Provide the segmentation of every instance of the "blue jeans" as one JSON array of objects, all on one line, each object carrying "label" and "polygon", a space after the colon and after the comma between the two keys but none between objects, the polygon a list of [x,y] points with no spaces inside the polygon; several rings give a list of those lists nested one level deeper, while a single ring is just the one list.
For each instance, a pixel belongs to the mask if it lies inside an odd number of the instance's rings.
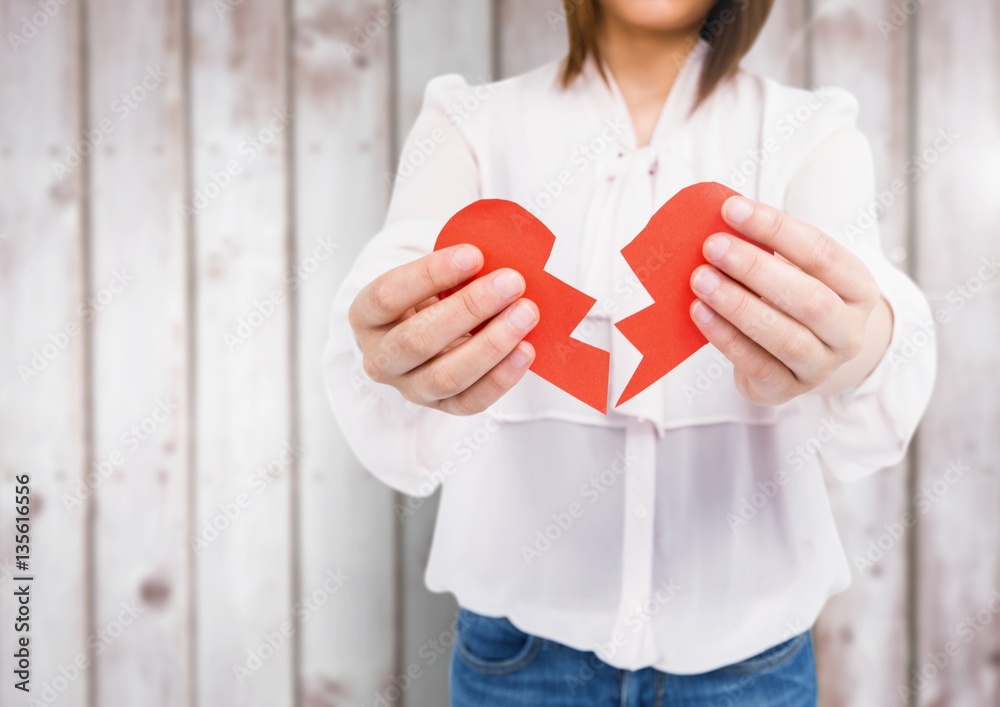
[{"label": "blue jeans", "polygon": [[461,608],[450,668],[451,707],[717,707],[814,707],[818,701],[811,634],[807,631],[742,662],[698,675],[674,675],[650,668],[634,671],[618,669],[600,661],[594,653],[581,651],[520,631],[508,619],[486,617]]}]

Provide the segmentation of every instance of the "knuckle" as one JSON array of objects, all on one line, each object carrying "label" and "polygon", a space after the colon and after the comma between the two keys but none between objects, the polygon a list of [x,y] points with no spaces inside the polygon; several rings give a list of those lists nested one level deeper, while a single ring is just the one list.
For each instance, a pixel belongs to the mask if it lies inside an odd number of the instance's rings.
[{"label": "knuckle", "polygon": [[777,393],[788,390],[789,384],[789,379],[793,378],[782,365],[772,360],[768,360],[761,373],[756,379],[759,385],[760,391],[767,401],[772,401]]},{"label": "knuckle", "polygon": [[461,395],[454,398],[453,408],[458,415],[467,416],[475,415],[482,412],[487,408],[477,399],[470,395]]},{"label": "knuckle", "polygon": [[799,306],[803,319],[809,322],[814,322],[822,319],[831,312],[833,305],[829,298],[822,291],[812,290],[802,293],[798,298]]},{"label": "knuckle", "polygon": [[364,372],[367,377],[376,382],[384,382],[384,367],[376,356],[365,355],[363,359],[362,366]]},{"label": "knuckle", "polygon": [[839,246],[832,238],[825,234],[820,233],[816,239],[807,258],[810,268],[819,272],[824,272],[828,270],[835,264],[838,252]]},{"label": "knuckle", "polygon": [[394,289],[388,278],[383,277],[374,281],[369,287],[368,299],[372,307],[379,313],[388,313],[394,311],[395,294]]},{"label": "knuckle", "polygon": [[485,357],[490,360],[497,360],[507,354],[512,346],[509,346],[506,339],[500,331],[495,327],[488,327],[483,330],[480,343]]},{"label": "knuckle", "polygon": [[746,374],[752,379],[762,381],[769,381],[773,379],[775,368],[774,363],[768,358],[762,355],[758,355],[750,357],[745,369]]},{"label": "knuckle", "polygon": [[437,400],[455,395],[459,391],[460,386],[455,376],[449,366],[442,364],[437,364],[430,367],[426,375],[426,387],[431,398]]},{"label": "knuckle", "polygon": [[359,297],[355,297],[348,309],[347,315],[349,325],[353,331],[357,332],[362,328],[361,319],[362,321],[361,312],[362,305],[360,304]]},{"label": "knuckle", "polygon": [[756,327],[759,325],[759,318],[755,300],[744,292],[737,291],[731,299],[730,308],[734,319],[744,325]]},{"label": "knuckle", "polygon": [[766,397],[762,395],[750,374],[745,372],[735,371],[734,376],[737,388],[747,400],[756,405],[763,405],[767,403]]},{"label": "knuckle", "polygon": [[760,224],[762,231],[769,239],[773,239],[781,235],[785,227],[786,221],[784,215],[776,209],[770,208],[761,209]]},{"label": "knuckle", "polygon": [[411,385],[408,384],[397,386],[397,388],[404,399],[408,402],[417,405],[428,406],[430,401],[417,394]]},{"label": "knuckle", "polygon": [[796,362],[804,362],[810,360],[812,352],[812,346],[806,335],[793,329],[783,339],[779,345],[779,349],[784,359]]},{"label": "knuckle", "polygon": [[736,358],[741,358],[745,356],[748,350],[748,346],[746,338],[741,332],[734,327],[729,327],[725,335],[722,343],[724,348],[732,354]]},{"label": "knuckle", "polygon": [[514,381],[504,374],[505,369],[509,370],[508,367],[502,366],[497,370],[492,371],[486,378],[484,382],[490,393],[490,399],[497,399],[508,391],[513,384]]},{"label": "knuckle", "polygon": [[459,300],[466,314],[470,319],[478,322],[486,318],[487,314],[478,297],[475,296],[471,290],[477,289],[468,287],[461,290],[459,294]]},{"label": "knuckle", "polygon": [[434,265],[436,261],[434,257],[424,257],[419,261],[421,264],[420,271],[420,275],[423,280],[434,288],[440,290],[445,288],[438,271]]},{"label": "knuckle", "polygon": [[766,278],[768,271],[768,265],[767,256],[758,248],[753,248],[753,251],[749,256],[744,268],[744,274],[747,279],[753,281],[760,281]]},{"label": "knuckle", "polygon": [[780,290],[772,302],[776,307],[786,312],[791,312],[801,301],[800,288],[786,287]]},{"label": "knuckle", "polygon": [[410,358],[421,356],[425,348],[425,337],[420,327],[410,326],[398,334],[395,340],[395,346],[403,357]]},{"label": "knuckle", "polygon": [[852,359],[860,354],[864,346],[864,333],[856,329],[848,336],[843,350],[846,356]]}]

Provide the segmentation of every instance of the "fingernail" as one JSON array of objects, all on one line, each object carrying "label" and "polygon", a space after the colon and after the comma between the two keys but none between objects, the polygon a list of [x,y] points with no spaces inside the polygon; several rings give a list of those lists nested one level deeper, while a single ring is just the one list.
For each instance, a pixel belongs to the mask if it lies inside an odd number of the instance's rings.
[{"label": "fingernail", "polygon": [[703,267],[697,273],[693,281],[693,285],[694,289],[703,294],[708,295],[714,292],[719,286],[721,281],[718,275],[711,269],[707,267]]},{"label": "fingernail", "polygon": [[528,365],[532,357],[525,349],[525,347],[518,345],[511,353],[509,357],[511,364],[517,368],[522,368]]},{"label": "fingernail", "polygon": [[753,206],[750,201],[742,197],[732,197],[725,202],[724,209],[726,218],[733,223],[741,223],[747,219],[753,212]]},{"label": "fingernail", "polygon": [[510,323],[517,329],[523,331],[527,330],[536,322],[536,316],[534,308],[523,302],[521,302],[511,309],[508,315]]},{"label": "fingernail", "polygon": [[473,270],[480,264],[480,255],[478,249],[470,246],[462,246],[452,253],[452,261],[457,267],[463,270]]},{"label": "fingernail", "polygon": [[496,275],[493,280],[493,286],[496,292],[503,298],[511,298],[517,296],[524,290],[525,284],[521,275],[515,271],[509,270],[504,270]]},{"label": "fingernail", "polygon": [[714,318],[715,314],[711,308],[701,301],[696,301],[692,309],[693,316],[697,322],[703,325],[707,324]]},{"label": "fingernail", "polygon": [[706,254],[710,260],[718,261],[722,259],[730,247],[731,241],[729,237],[722,235],[717,235],[711,237],[706,243],[705,248]]}]

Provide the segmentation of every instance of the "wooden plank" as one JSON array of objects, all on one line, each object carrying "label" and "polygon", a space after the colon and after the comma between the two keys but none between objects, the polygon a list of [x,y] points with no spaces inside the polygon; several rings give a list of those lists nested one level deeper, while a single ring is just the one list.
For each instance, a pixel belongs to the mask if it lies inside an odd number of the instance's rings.
[{"label": "wooden plank", "polygon": [[535,68],[545,63],[566,55],[567,45],[566,16],[561,0],[498,0],[499,37],[498,57],[501,77],[512,76]]},{"label": "wooden plank", "polygon": [[[822,705],[888,705],[897,701],[896,687],[905,677],[908,657],[907,600],[907,537],[895,537],[887,532],[911,509],[908,499],[908,466],[904,463],[855,482],[829,482],[828,487],[841,538],[853,570],[853,586],[830,601],[817,624],[815,638]],[[851,91],[860,102],[859,128],[868,136],[874,155],[877,189],[885,191],[894,180],[906,180],[908,101],[906,76],[907,34],[903,31],[884,38],[877,25],[880,17],[891,12],[890,0],[826,0],[813,7],[812,79],[815,86],[837,85]],[[879,224],[883,250],[893,256],[900,267],[906,268],[905,250],[908,206],[913,191],[908,190],[880,213]]]},{"label": "wooden plank", "polygon": [[92,243],[91,279],[95,295],[113,300],[94,321],[94,449],[97,460],[121,457],[110,477],[96,490],[95,546],[96,626],[109,627],[126,624],[100,657],[96,694],[101,705],[182,705],[190,703],[188,660],[190,654],[187,546],[187,354],[185,217],[175,208],[184,196],[183,81],[179,37],[183,27],[179,0],[124,5],[113,0],[96,0],[87,5],[90,54],[89,125],[108,134],[92,159],[91,201]]},{"label": "wooden plank", "polygon": [[0,632],[4,637],[0,660],[0,704],[26,704],[26,694],[14,688],[14,635],[15,606],[13,576],[22,576],[16,569],[13,524],[14,491],[18,475],[29,474],[31,490],[30,558],[27,575],[35,577],[31,585],[31,696],[71,707],[82,707],[88,699],[92,653],[88,648],[87,490],[81,502],[63,502],[75,496],[87,473],[88,447],[85,439],[87,322],[80,309],[86,301],[82,188],[85,173],[77,153],[91,150],[81,133],[80,18],[77,4],[61,6],[49,16],[28,0],[8,0],[0,4],[0,27],[5,44],[0,69],[0,251],[0,416],[0,498],[4,528],[0,535]]},{"label": "wooden plank", "polygon": [[285,289],[288,237],[286,141],[294,121],[286,106],[286,6],[269,0],[222,1],[191,4],[192,195],[188,207],[195,226],[196,365],[195,432],[196,514],[194,528],[206,545],[197,551],[197,692],[200,705],[271,705],[293,703],[298,623],[293,623],[293,560],[290,483],[299,454],[290,415],[289,301]]},{"label": "wooden plank", "polygon": [[[917,455],[917,489],[931,506],[920,518],[917,553],[917,649],[909,686],[920,688],[919,705],[967,707],[1000,703],[1000,521],[997,510],[1000,499],[1000,391],[995,366],[1000,357],[1000,289],[997,285],[999,202],[995,191],[1000,178],[1000,53],[996,40],[1000,28],[1000,8],[994,3],[921,4],[916,22],[918,111],[915,150],[920,177],[915,202],[918,274],[938,322],[939,365],[935,393],[923,424]],[[893,27],[915,22],[905,15],[885,16]]]},{"label": "wooden plank", "polygon": [[329,330],[329,309],[334,295],[356,254],[384,222],[390,186],[384,175],[392,172],[391,69],[391,23],[399,21],[384,2],[376,5],[360,0],[332,4],[323,0],[308,0],[295,3],[294,31],[295,177],[296,264],[289,288],[298,303],[298,394],[302,452],[298,526],[301,543],[300,594],[305,594],[322,585],[327,572],[341,570],[347,579],[335,595],[316,610],[302,627],[301,695],[304,706],[373,704],[396,671],[397,646],[395,544],[396,522],[392,513],[393,493],[355,461],[332,415],[325,393],[321,356]]},{"label": "wooden plank", "polygon": [[[418,114],[427,82],[436,76],[448,73],[459,73],[471,84],[485,83],[492,79],[492,54],[493,10],[491,0],[469,0],[465,2],[433,0],[408,0],[399,14],[394,55],[397,75],[398,111],[396,115],[397,143],[401,145]],[[450,41],[458,37],[462,41]]]},{"label": "wooden plank", "polygon": [[[427,82],[436,76],[447,73],[459,73],[473,86],[490,80],[492,65],[492,9],[489,0],[411,0],[400,15],[397,30],[396,62],[398,73],[395,123],[400,147],[418,114]],[[397,508],[406,508],[407,512],[393,513],[393,521],[400,539],[400,593],[402,624],[402,642],[397,670],[401,675],[415,664],[421,675],[404,694],[404,704],[411,706],[448,704],[448,655],[427,648],[432,640],[448,645],[453,634],[457,607],[453,594],[432,594],[426,588],[424,578],[438,506],[439,493],[428,499],[411,499],[397,494]],[[457,41],[440,41],[443,36]]]},{"label": "wooden plank", "polygon": [[767,22],[755,45],[742,63],[747,70],[763,74],[788,85],[803,86],[807,85],[808,61],[809,24],[807,20],[807,0],[778,0],[774,5]]}]

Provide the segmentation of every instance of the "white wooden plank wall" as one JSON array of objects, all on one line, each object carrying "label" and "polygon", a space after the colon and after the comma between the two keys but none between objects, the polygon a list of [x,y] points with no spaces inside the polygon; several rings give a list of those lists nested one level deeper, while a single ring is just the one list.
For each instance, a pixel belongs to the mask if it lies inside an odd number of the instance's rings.
[{"label": "white wooden plank wall", "polygon": [[236,704],[261,707],[292,703],[295,691],[297,631],[290,631],[297,550],[291,541],[292,491],[298,467],[297,442],[291,422],[290,298],[283,281],[289,266],[290,216],[288,212],[289,140],[295,125],[287,101],[287,12],[283,4],[269,0],[245,0],[237,4],[197,2],[190,6],[190,49],[191,188],[205,203],[190,219],[194,237],[193,272],[195,358],[193,415],[195,453],[193,477],[196,523],[222,526],[216,538],[195,556],[195,616],[196,694],[199,704]]},{"label": "white wooden plank wall", "polygon": [[1000,704],[1000,463],[1000,397],[997,393],[996,363],[1000,360],[1000,282],[997,278],[1000,251],[1000,51],[996,38],[1000,25],[1000,7],[995,3],[974,3],[960,7],[927,5],[916,20],[917,117],[913,147],[920,169],[913,212],[917,271],[939,323],[939,375],[935,394],[916,449],[914,494],[921,494],[928,508],[921,516],[915,558],[917,650],[907,686],[920,691],[920,706],[968,707]]},{"label": "white wooden plank wall", "polygon": [[[426,84],[433,77],[447,73],[461,73],[471,83],[483,83],[494,79],[492,47],[492,6],[488,0],[408,0],[402,4],[395,30],[394,66],[396,71],[395,120],[397,150],[401,149],[407,134],[420,109]],[[450,656],[446,649],[454,640],[456,604],[451,594],[431,594],[424,585],[424,576],[438,504],[438,496],[420,501],[397,495],[393,507],[408,509],[393,516],[399,543],[399,594],[397,598],[401,622],[399,662],[396,668],[397,675],[415,675],[404,691],[404,703],[412,705],[446,705],[448,701],[447,681]]]},{"label": "white wooden plank wall", "polygon": [[[898,703],[897,686],[904,681],[908,661],[906,576],[909,543],[914,536],[892,537],[893,546],[869,565],[857,563],[859,557],[867,559],[869,541],[879,542],[887,524],[892,525],[907,511],[908,465],[904,463],[852,484],[830,483],[831,500],[854,577],[852,588],[829,602],[816,633],[821,691],[824,705],[886,705]],[[821,3],[814,8],[810,69],[811,84],[842,86],[852,91],[860,103],[859,125],[869,138],[875,161],[877,189],[882,190],[904,175],[908,135],[907,32],[881,34],[878,21],[891,12],[891,1],[837,0]],[[880,215],[880,232],[883,248],[893,255],[899,267],[906,269],[910,262],[906,255],[908,208],[913,191],[908,190]]]},{"label": "white wooden plank wall", "polygon": [[[393,494],[355,462],[334,421],[320,377],[321,356],[328,329],[326,324],[334,292],[354,256],[383,220],[390,188],[384,177],[392,165],[392,115],[391,24],[386,3],[309,1],[295,2],[292,81],[295,121],[294,163],[295,275],[291,285],[297,302],[297,416],[301,451],[297,525],[299,542],[299,596],[316,593],[325,602],[308,607],[308,621],[301,625],[301,704],[316,707],[370,704],[395,670],[399,632],[396,610],[396,524],[391,508]],[[342,573],[343,585],[327,598],[322,588],[330,573]]]},{"label": "white wooden plank wall", "polygon": [[92,290],[115,300],[93,319],[91,365],[93,449],[96,460],[109,460],[117,452],[123,460],[93,494],[93,536],[94,620],[97,630],[123,625],[122,634],[102,652],[94,679],[98,704],[184,706],[189,696],[188,659],[192,649],[188,628],[187,537],[188,443],[186,286],[187,252],[183,214],[170,206],[184,197],[183,78],[181,59],[181,3],[172,1],[147,6],[102,0],[85,4],[88,49],[87,123],[108,134],[89,159],[89,278]]},{"label": "white wooden plank wall", "polygon": [[[0,633],[4,648],[0,653],[0,703],[23,704],[23,694],[13,688],[13,583],[15,572],[11,509],[16,475],[30,474],[34,499],[31,574],[37,578],[32,590],[35,619],[33,626],[34,676],[43,683],[62,677],[51,695],[67,705],[85,705],[97,676],[88,661],[88,635],[95,623],[90,579],[95,569],[87,566],[93,548],[88,543],[92,487],[81,486],[93,460],[87,415],[89,384],[86,373],[90,332],[87,323],[88,276],[85,193],[87,174],[78,157],[88,141],[82,134],[84,88],[79,65],[83,19],[78,5],[67,5],[41,28],[33,21],[34,3],[24,0],[0,3],[0,29],[5,40],[0,68],[0,356],[0,507]],[[9,30],[18,33],[17,51],[6,39]],[[72,673],[79,661],[89,669]],[[52,162],[61,165],[57,177]]]},{"label": "white wooden plank wall", "polygon": [[[0,1],[0,415],[0,495],[12,498],[15,474],[31,473],[33,486],[34,678],[39,695],[70,707],[212,705],[326,707],[384,704],[431,707],[447,704],[448,655],[456,609],[452,596],[429,593],[422,584],[437,503],[433,498],[402,514],[408,500],[380,485],[355,462],[328,409],[320,369],[330,301],[350,262],[384,218],[392,173],[430,77],[457,72],[473,83],[514,75],[563,53],[565,25],[559,0],[150,0]],[[861,100],[860,124],[872,142],[880,190],[901,179],[906,188],[880,216],[884,247],[898,265],[918,278],[941,317],[941,367],[932,408],[907,462],[856,484],[831,484],[831,496],[851,565],[882,541],[881,556],[856,572],[853,587],[830,603],[815,631],[823,706],[954,706],[1000,704],[1000,402],[1000,289],[994,268],[1000,253],[1000,11],[991,3],[902,3],[889,0],[778,0],[771,21],[745,64],[793,85],[846,87]],[[13,541],[5,520],[0,541],[0,636],[10,637]],[[918,525],[886,543],[886,529],[911,511]],[[0,684],[0,704],[26,704],[6,676]],[[10,650],[0,650],[0,675],[12,674]],[[0,500],[0,519],[10,518],[9,500]]]}]

